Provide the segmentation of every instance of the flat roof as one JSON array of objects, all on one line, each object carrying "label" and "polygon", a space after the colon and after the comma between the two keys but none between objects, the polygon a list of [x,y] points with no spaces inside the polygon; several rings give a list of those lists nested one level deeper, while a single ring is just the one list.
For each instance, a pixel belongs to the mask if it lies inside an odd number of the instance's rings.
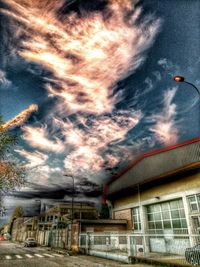
[{"label": "flat roof", "polygon": [[81,223],[85,223],[88,224],[86,223],[90,224],[88,223],[97,224],[127,224],[127,220],[122,220],[124,219],[119,220],[109,219],[90,219],[92,220],[88,219],[79,219],[81,220],[77,220],[81,222]]}]

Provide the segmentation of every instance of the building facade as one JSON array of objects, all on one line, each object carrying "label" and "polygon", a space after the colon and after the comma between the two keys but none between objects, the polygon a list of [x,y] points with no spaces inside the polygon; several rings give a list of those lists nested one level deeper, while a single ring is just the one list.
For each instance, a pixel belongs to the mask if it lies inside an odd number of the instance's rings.
[{"label": "building facade", "polygon": [[200,228],[200,138],[196,138],[183,143],[150,153],[144,155],[133,163],[125,170],[107,184],[107,198],[112,207],[112,213],[113,219],[126,219],[129,223],[129,229],[131,228],[133,233],[145,236],[145,242],[143,242],[146,251],[180,254],[188,247],[192,246],[199,242]]},{"label": "building facade", "polygon": [[73,245],[78,247],[79,236],[78,238],[79,231],[77,229],[78,225],[76,221],[87,218],[92,219],[98,218],[98,212],[95,207],[85,203],[74,203],[73,209],[71,203],[60,203],[50,208],[45,211],[39,216],[27,217],[23,217],[15,219],[12,230],[12,241],[19,241],[23,242],[30,237],[35,238],[39,245],[45,246],[66,248],[70,249]]}]

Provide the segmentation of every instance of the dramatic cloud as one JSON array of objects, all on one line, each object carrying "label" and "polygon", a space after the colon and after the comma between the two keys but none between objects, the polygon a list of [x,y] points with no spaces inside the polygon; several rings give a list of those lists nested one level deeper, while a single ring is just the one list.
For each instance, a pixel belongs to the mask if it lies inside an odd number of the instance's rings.
[{"label": "dramatic cloud", "polygon": [[[67,13],[63,9],[64,1],[14,0],[3,0],[11,8],[0,10],[11,20],[11,30],[24,37],[19,38],[19,55],[29,62],[35,62],[47,70],[53,75],[45,77],[47,82],[46,87],[50,97],[54,98],[54,106],[47,115],[42,127],[34,126],[23,126],[23,138],[29,146],[47,152],[59,153],[63,155],[65,168],[74,172],[79,172],[83,170],[90,172],[98,172],[106,164],[113,166],[118,163],[122,154],[122,148],[127,152],[125,146],[121,145],[129,131],[137,125],[142,117],[141,110],[133,110],[129,111],[123,110],[116,112],[115,106],[121,99],[121,93],[114,94],[117,82],[136,70],[144,60],[146,50],[151,46],[160,27],[160,20],[150,14],[145,15],[137,1],[133,4],[131,0],[124,1],[120,0],[109,0],[103,10],[90,11],[77,13],[72,11]],[[70,119],[71,114],[76,114],[76,118]],[[17,32],[14,25],[12,21],[17,22]],[[151,87],[150,80],[146,84]],[[113,152],[112,144],[116,146]]]},{"label": "dramatic cloud", "polygon": [[5,0],[6,3],[10,4],[15,12],[3,10],[5,13],[25,26],[23,30],[27,36],[26,41],[22,42],[23,50],[19,53],[28,60],[36,62],[51,70],[55,77],[54,83],[48,86],[49,95],[59,97],[64,109],[68,108],[74,111],[82,111],[92,113],[96,113],[111,112],[116,99],[112,95],[112,87],[129,72],[134,70],[140,65],[143,60],[143,53],[152,43],[159,28],[160,22],[149,16],[140,23],[138,23],[141,13],[141,9],[131,4],[131,0],[123,1],[109,0],[105,13],[99,12],[92,12],[87,15],[81,17],[74,13],[60,16],[58,16],[58,11],[61,6],[62,2],[46,1],[44,5],[35,0],[26,2],[19,0],[15,1],[9,0]]},{"label": "dramatic cloud", "polygon": [[30,182],[32,183],[34,182],[43,185],[48,184],[50,175],[51,174],[51,170],[47,162],[49,157],[47,155],[36,150],[34,152],[30,152],[23,149],[16,149],[15,151],[26,160],[27,163],[25,165],[28,176],[28,182],[27,186]]},{"label": "dramatic cloud", "polygon": [[34,104],[33,104],[28,107],[28,108],[24,110],[12,119],[6,122],[2,125],[4,129],[12,129],[16,127],[22,126],[28,119],[32,113],[37,111],[38,110],[38,106]]},{"label": "dramatic cloud", "polygon": [[18,153],[28,161],[27,165],[25,165],[29,168],[32,168],[40,166],[45,164],[48,158],[48,156],[38,151],[30,152],[27,151],[23,149],[19,150],[21,149],[19,149],[14,150]]},{"label": "dramatic cloud", "polygon": [[163,144],[168,145],[176,143],[178,141],[178,137],[179,133],[177,128],[176,125],[176,117],[177,113],[176,110],[176,106],[177,105],[172,102],[177,90],[178,89],[174,88],[169,90],[165,93],[163,102],[164,106],[163,109],[160,114],[157,114],[153,115],[149,118],[151,122],[152,121],[156,124],[150,129],[155,135],[156,140]]},{"label": "dramatic cloud", "polygon": [[[139,112],[132,113],[128,112],[120,112],[110,115],[106,115],[88,119],[85,120],[81,117],[78,118],[78,127],[68,121],[64,121],[54,120],[54,124],[59,128],[62,129],[62,133],[65,138],[67,144],[72,145],[73,149],[71,153],[66,157],[64,163],[66,169],[77,170],[81,169],[84,170],[90,170],[100,171],[105,162],[112,166],[119,162],[120,157],[120,153],[118,156],[106,154],[104,153],[107,146],[114,143],[116,144],[123,141],[128,131],[134,127],[139,122],[141,117],[141,113]],[[77,161],[80,163],[77,169]]]},{"label": "dramatic cloud", "polygon": [[64,148],[63,142],[62,141],[57,139],[55,140],[50,140],[48,134],[48,130],[44,127],[37,127],[25,126],[22,128],[23,132],[23,139],[31,146],[35,148],[38,148],[42,150],[56,152],[54,153],[59,153],[63,152]]}]

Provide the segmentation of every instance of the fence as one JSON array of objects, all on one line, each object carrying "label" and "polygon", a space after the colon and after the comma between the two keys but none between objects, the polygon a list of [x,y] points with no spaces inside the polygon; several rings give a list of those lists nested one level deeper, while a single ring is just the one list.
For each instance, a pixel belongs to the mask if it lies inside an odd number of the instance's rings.
[{"label": "fence", "polygon": [[80,248],[84,249],[86,252],[88,254],[105,258],[117,260],[128,263],[137,260],[147,259],[153,262],[174,263],[180,264],[180,266],[185,266],[200,265],[200,235],[176,234],[137,234],[91,233],[83,233],[80,235],[79,244]]}]

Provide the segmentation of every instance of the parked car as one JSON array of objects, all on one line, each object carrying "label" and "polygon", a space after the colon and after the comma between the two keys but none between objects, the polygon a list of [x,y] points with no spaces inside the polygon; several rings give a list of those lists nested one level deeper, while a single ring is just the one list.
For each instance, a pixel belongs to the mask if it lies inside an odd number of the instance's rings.
[{"label": "parked car", "polygon": [[27,238],[24,243],[24,246],[27,247],[33,247],[37,246],[37,243],[35,239],[33,238]]},{"label": "parked car", "polygon": [[5,233],[3,236],[5,240],[11,240],[11,235],[9,233]]},{"label": "parked car", "polygon": [[0,241],[4,241],[5,240],[4,236],[0,236]]},{"label": "parked car", "polygon": [[194,247],[188,248],[185,250],[185,255],[186,261],[193,265],[200,265],[200,244],[198,244],[196,245]]}]

